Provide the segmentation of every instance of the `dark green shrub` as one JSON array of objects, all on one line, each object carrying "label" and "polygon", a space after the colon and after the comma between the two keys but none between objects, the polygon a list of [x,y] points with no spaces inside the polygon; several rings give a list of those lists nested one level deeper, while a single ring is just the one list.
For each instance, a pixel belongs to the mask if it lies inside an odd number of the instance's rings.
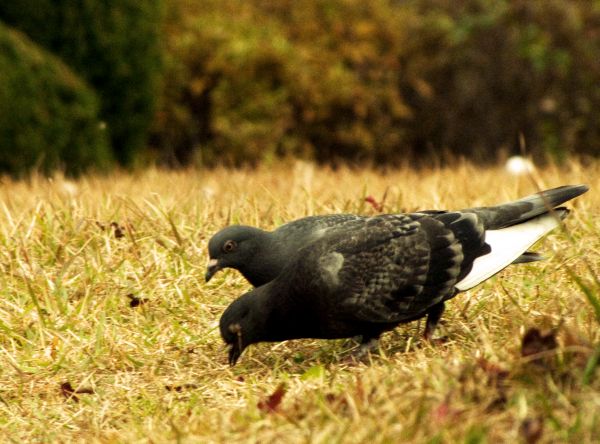
[{"label": "dark green shrub", "polygon": [[146,142],[148,129],[154,113],[161,71],[161,55],[160,38],[163,9],[163,2],[159,0],[22,0],[0,2],[0,19],[28,34],[34,41],[60,57],[98,91],[101,102],[101,115],[107,124],[107,130],[117,158],[122,164],[130,164]]},{"label": "dark green shrub", "polygon": [[75,174],[91,167],[101,169],[108,166],[112,157],[98,117],[98,100],[93,91],[66,66],[60,60],[33,44],[26,36],[0,24],[0,172],[17,176],[25,174],[33,168],[48,173],[57,168],[64,168],[68,174]]},{"label": "dark green shrub", "polygon": [[363,2],[314,1],[310,0],[270,2],[214,1],[207,0],[193,6],[184,1],[180,2],[181,18],[173,22],[167,43],[171,58],[163,103],[154,127],[154,143],[174,160],[185,162],[196,154],[205,164],[220,161],[235,164],[258,161],[280,156],[297,155],[327,161],[333,159],[366,159],[398,148],[404,130],[400,124],[409,112],[398,93],[397,54],[407,36],[398,24],[405,19],[385,1]]},{"label": "dark green shrub", "polygon": [[[232,164],[260,160],[275,154],[287,127],[290,113],[287,88],[289,83],[286,65],[293,62],[294,56],[285,37],[275,22],[264,22],[259,28],[244,12],[242,3],[209,1],[193,5],[183,1],[177,2],[179,15],[172,19],[167,41],[169,61],[162,104],[155,121],[153,141],[162,160],[172,164],[184,164],[195,160],[204,163],[226,161]],[[202,145],[202,152],[197,150]]]}]

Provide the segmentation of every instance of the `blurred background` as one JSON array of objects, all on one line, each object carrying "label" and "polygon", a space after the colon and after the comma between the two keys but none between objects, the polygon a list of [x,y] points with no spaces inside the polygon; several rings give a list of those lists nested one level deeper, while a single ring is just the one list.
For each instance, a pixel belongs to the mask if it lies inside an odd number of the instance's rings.
[{"label": "blurred background", "polygon": [[50,173],[58,169],[74,176],[87,170],[100,171],[160,164],[168,167],[257,165],[283,158],[300,158],[328,164],[376,165],[417,164],[463,158],[482,163],[495,162],[517,153],[522,139],[535,160],[561,162],[573,155],[597,157],[600,153],[600,1],[594,0],[192,0],[23,0],[0,2],[0,172],[19,177],[34,171]]}]

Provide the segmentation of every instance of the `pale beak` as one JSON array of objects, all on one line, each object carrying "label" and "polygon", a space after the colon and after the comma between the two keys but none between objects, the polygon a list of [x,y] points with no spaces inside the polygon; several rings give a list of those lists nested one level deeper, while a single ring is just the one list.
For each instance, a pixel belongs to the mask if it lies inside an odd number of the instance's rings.
[{"label": "pale beak", "polygon": [[210,280],[216,272],[218,272],[221,268],[217,259],[210,259],[207,265],[207,270],[205,276],[205,281],[209,283]]}]

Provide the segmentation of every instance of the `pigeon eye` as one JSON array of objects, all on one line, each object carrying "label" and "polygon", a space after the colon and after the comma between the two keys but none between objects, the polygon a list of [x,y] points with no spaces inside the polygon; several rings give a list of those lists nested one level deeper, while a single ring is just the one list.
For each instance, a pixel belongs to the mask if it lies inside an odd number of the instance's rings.
[{"label": "pigeon eye", "polygon": [[222,248],[225,253],[228,253],[233,251],[237,248],[237,244],[236,242],[232,240],[229,240],[224,243],[223,248]]}]

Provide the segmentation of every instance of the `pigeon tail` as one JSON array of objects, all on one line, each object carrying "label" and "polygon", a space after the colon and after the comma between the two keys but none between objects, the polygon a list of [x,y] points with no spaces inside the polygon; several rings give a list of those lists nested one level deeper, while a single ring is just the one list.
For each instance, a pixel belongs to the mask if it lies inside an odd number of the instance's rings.
[{"label": "pigeon tail", "polygon": [[525,251],[542,237],[560,224],[559,220],[565,217],[568,213],[567,208],[558,208],[553,211],[560,217],[549,213],[530,219],[525,222],[497,230],[486,230],[485,242],[491,247],[491,252],[476,259],[471,270],[468,275],[454,286],[460,291],[464,291],[473,287],[494,275],[515,261],[520,259]]},{"label": "pigeon tail", "polygon": [[588,191],[589,187],[585,185],[566,185],[537,193],[509,203],[488,207],[478,207],[461,210],[463,212],[471,212],[476,214],[483,222],[487,230],[497,230],[519,224],[543,214],[547,213],[556,207]]},{"label": "pigeon tail", "polygon": [[520,264],[534,262],[543,260],[547,259],[542,255],[538,253],[534,252],[527,251],[521,255],[514,261],[513,260],[512,264]]}]

